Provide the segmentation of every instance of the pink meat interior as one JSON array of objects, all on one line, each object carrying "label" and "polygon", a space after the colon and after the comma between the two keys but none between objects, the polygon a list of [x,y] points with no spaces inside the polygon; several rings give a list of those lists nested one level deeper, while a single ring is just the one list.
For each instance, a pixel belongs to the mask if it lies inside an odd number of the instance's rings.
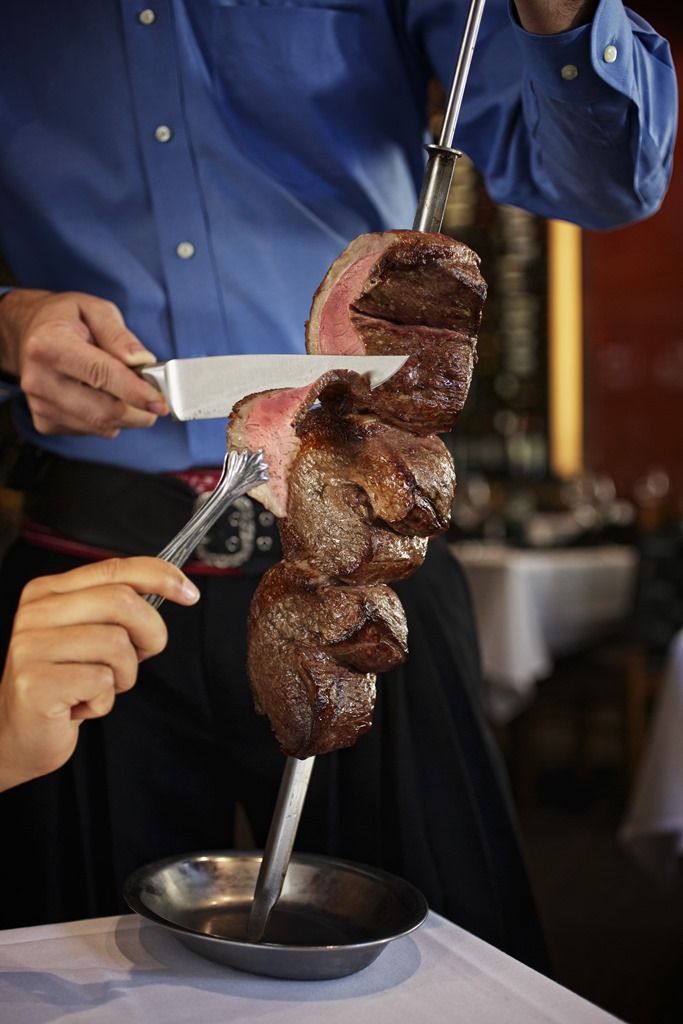
[{"label": "pink meat interior", "polygon": [[252,450],[263,450],[269,473],[269,488],[281,507],[283,516],[287,505],[287,483],[290,470],[298,449],[298,441],[293,423],[312,386],[269,392],[257,397],[248,413],[244,425],[244,434],[247,445]]},{"label": "pink meat interior", "polygon": [[365,355],[364,345],[351,324],[349,317],[349,309],[360,293],[372,267],[376,262],[381,250],[377,250],[353,263],[334,284],[322,310],[318,340],[318,351],[322,354]]}]

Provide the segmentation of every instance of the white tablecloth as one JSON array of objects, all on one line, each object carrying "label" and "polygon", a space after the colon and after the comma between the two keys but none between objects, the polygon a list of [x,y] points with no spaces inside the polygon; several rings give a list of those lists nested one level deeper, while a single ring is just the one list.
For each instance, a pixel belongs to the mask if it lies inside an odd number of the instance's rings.
[{"label": "white tablecloth", "polygon": [[575,652],[609,632],[630,610],[637,563],[636,549],[615,545],[586,548],[542,550],[520,550],[500,544],[468,542],[452,545],[451,549],[463,566],[471,588],[492,718],[505,723],[533,699],[536,681],[551,675],[554,657]]},{"label": "white tablecloth", "polygon": [[630,851],[653,876],[665,882],[679,878],[680,859],[683,855],[683,630],[672,643],[662,684],[657,700],[650,728],[628,806],[620,832],[620,837]]},{"label": "white tablecloth", "polygon": [[0,932],[0,1021],[4,1024],[62,1024],[81,1021],[90,1024],[268,1024],[345,1024],[513,1024],[613,1024],[617,1019],[508,957],[436,915],[432,914],[414,935],[392,943],[371,966],[357,974],[335,981],[289,982],[242,974],[202,959],[183,948],[171,934],[134,916],[111,918]]}]

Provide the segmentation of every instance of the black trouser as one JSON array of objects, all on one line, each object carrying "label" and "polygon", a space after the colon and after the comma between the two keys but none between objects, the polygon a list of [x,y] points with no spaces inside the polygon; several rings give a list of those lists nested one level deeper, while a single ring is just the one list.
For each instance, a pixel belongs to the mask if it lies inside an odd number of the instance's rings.
[{"label": "black trouser", "polygon": [[[77,752],[62,770],[0,796],[2,901],[0,926],[8,927],[123,912],[121,894],[124,877],[136,867],[163,856],[200,849],[231,848],[235,801],[243,804],[258,844],[263,845],[284,763],[265,718],[254,713],[245,672],[245,627],[248,605],[257,581],[249,578],[198,577],[203,599],[191,609],[164,605],[170,640],[166,652],[142,665],[137,687],[120,697],[108,718],[83,724]],[[468,594],[461,570],[441,543],[434,543],[424,565],[413,579],[396,587],[408,614],[410,655],[406,665],[380,679],[374,728],[351,749],[320,757],[316,763],[296,845],[300,851],[324,852],[379,866],[403,876],[422,889],[432,908],[533,967],[546,970],[545,953],[501,770],[480,710],[479,666]],[[7,555],[2,570],[2,622],[8,624],[23,584],[33,576],[74,568],[76,560],[18,542]]]}]

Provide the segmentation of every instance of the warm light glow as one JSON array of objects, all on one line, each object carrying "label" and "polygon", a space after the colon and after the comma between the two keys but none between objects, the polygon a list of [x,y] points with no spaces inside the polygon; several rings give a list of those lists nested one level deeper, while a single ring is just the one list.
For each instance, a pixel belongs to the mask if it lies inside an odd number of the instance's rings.
[{"label": "warm light glow", "polygon": [[581,229],[574,225],[560,221],[548,221],[548,306],[549,328],[548,355],[549,361],[550,469],[561,478],[567,478],[581,472],[583,460],[583,330]]}]

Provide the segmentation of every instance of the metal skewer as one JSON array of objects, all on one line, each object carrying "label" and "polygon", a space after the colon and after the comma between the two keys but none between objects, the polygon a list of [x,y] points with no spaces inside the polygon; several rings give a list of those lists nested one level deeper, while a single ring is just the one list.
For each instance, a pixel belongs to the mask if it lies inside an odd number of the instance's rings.
[{"label": "metal skewer", "polygon": [[[311,757],[305,760],[289,757],[286,763],[259,873],[247,928],[247,940],[254,943],[262,941],[270,914],[280,896],[292,851],[315,758]],[[439,142],[426,146],[429,156],[413,226],[416,231],[440,232],[456,161],[461,153],[451,147],[484,6],[485,0],[471,0],[464,35],[456,65]]]},{"label": "metal skewer", "polygon": [[257,881],[247,927],[247,941],[256,943],[262,940],[272,910],[280,897],[302,811],[315,758],[314,756],[302,760],[288,756],[286,763]]},{"label": "metal skewer", "polygon": [[454,73],[439,141],[425,147],[429,155],[413,225],[413,230],[427,232],[440,232],[442,224],[456,162],[462,153],[452,147],[455,131],[484,7],[485,0],[471,0],[463,38]]}]

